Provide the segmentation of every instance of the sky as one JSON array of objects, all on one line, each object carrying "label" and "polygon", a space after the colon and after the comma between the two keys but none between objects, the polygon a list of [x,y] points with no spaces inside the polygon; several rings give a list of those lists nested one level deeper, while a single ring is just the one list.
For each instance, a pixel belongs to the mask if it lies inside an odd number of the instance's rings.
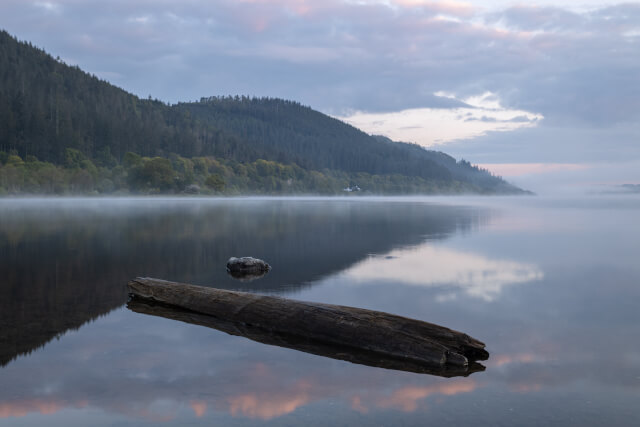
[{"label": "sky", "polygon": [[99,0],[1,0],[0,5],[0,27],[64,60],[142,97],[152,96],[167,102],[190,101],[205,96],[234,94],[290,98],[354,125],[369,133],[386,135],[395,140],[412,142],[471,161],[517,184],[539,192],[592,191],[623,183],[640,183],[640,2],[543,0],[523,2],[488,0],[470,2],[425,0]]}]

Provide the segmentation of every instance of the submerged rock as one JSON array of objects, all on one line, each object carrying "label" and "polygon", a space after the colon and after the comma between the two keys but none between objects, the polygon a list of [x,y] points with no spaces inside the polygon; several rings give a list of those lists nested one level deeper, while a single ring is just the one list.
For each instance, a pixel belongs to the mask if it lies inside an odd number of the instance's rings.
[{"label": "submerged rock", "polygon": [[248,281],[260,278],[270,271],[271,266],[263,260],[251,257],[240,257],[242,258],[231,257],[227,263],[227,272],[233,277],[240,280]]}]

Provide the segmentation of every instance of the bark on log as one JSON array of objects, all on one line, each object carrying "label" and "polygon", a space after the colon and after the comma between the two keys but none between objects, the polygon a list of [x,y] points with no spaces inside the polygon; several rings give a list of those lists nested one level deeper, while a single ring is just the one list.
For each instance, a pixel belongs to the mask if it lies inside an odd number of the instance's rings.
[{"label": "bark on log", "polygon": [[381,312],[350,307],[292,300],[279,297],[217,289],[148,278],[137,278],[129,282],[130,293],[135,296],[183,308],[194,312],[213,316],[226,321],[242,323],[272,331],[301,337],[323,343],[360,349],[403,360],[435,366],[447,366],[468,367],[470,360],[486,360],[489,355],[483,343],[463,333],[430,323]]},{"label": "bark on log", "polygon": [[299,336],[281,332],[276,332],[238,322],[230,321],[153,301],[138,298],[134,298],[127,303],[127,308],[138,313],[166,318],[214,329],[231,335],[244,337],[260,343],[287,348],[316,355],[374,367],[446,377],[468,376],[475,372],[484,371],[485,367],[481,364],[472,362],[467,366],[456,366],[424,363],[411,360],[390,357],[384,354],[364,350],[348,346],[325,343]]}]

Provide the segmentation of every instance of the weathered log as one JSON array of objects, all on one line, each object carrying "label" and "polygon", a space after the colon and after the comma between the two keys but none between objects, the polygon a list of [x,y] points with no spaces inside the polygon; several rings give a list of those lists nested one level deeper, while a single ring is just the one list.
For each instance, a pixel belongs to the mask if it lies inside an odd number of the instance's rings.
[{"label": "weathered log", "polygon": [[140,298],[133,298],[127,303],[127,307],[131,310],[138,313],[166,318],[215,329],[231,335],[244,337],[260,343],[287,348],[316,355],[374,367],[445,377],[467,376],[475,372],[484,371],[485,367],[481,364],[472,362],[467,366],[456,366],[436,364],[420,363],[412,360],[389,357],[381,353],[363,350],[351,346],[337,345],[321,342],[298,336],[280,332],[275,332],[240,322],[229,321],[212,316]]},{"label": "weathered log", "polygon": [[468,367],[469,360],[484,360],[489,357],[483,343],[463,333],[430,323],[381,312],[350,307],[292,300],[279,297],[217,289],[148,278],[137,278],[128,283],[131,295],[171,305],[232,322],[238,322],[276,332],[293,335],[328,344],[351,347],[382,354],[394,358],[432,365]]}]

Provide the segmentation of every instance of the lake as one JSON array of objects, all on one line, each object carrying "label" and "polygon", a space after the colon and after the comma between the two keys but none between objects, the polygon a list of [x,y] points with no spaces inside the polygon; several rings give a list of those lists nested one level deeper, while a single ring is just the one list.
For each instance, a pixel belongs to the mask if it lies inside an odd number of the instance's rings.
[{"label": "lake", "polygon": [[[343,426],[363,425],[620,426],[640,425],[640,196],[595,196],[565,199],[536,197],[504,198],[382,198],[212,199],[192,198],[90,199],[0,199],[0,426],[274,425]],[[490,356],[481,372],[450,378],[366,366],[261,343],[200,326],[135,312],[127,308],[127,280],[141,276],[380,310],[435,323],[462,331],[486,343]],[[274,268],[262,279],[244,282],[233,279],[224,270],[230,256],[253,256],[265,259]]]}]

